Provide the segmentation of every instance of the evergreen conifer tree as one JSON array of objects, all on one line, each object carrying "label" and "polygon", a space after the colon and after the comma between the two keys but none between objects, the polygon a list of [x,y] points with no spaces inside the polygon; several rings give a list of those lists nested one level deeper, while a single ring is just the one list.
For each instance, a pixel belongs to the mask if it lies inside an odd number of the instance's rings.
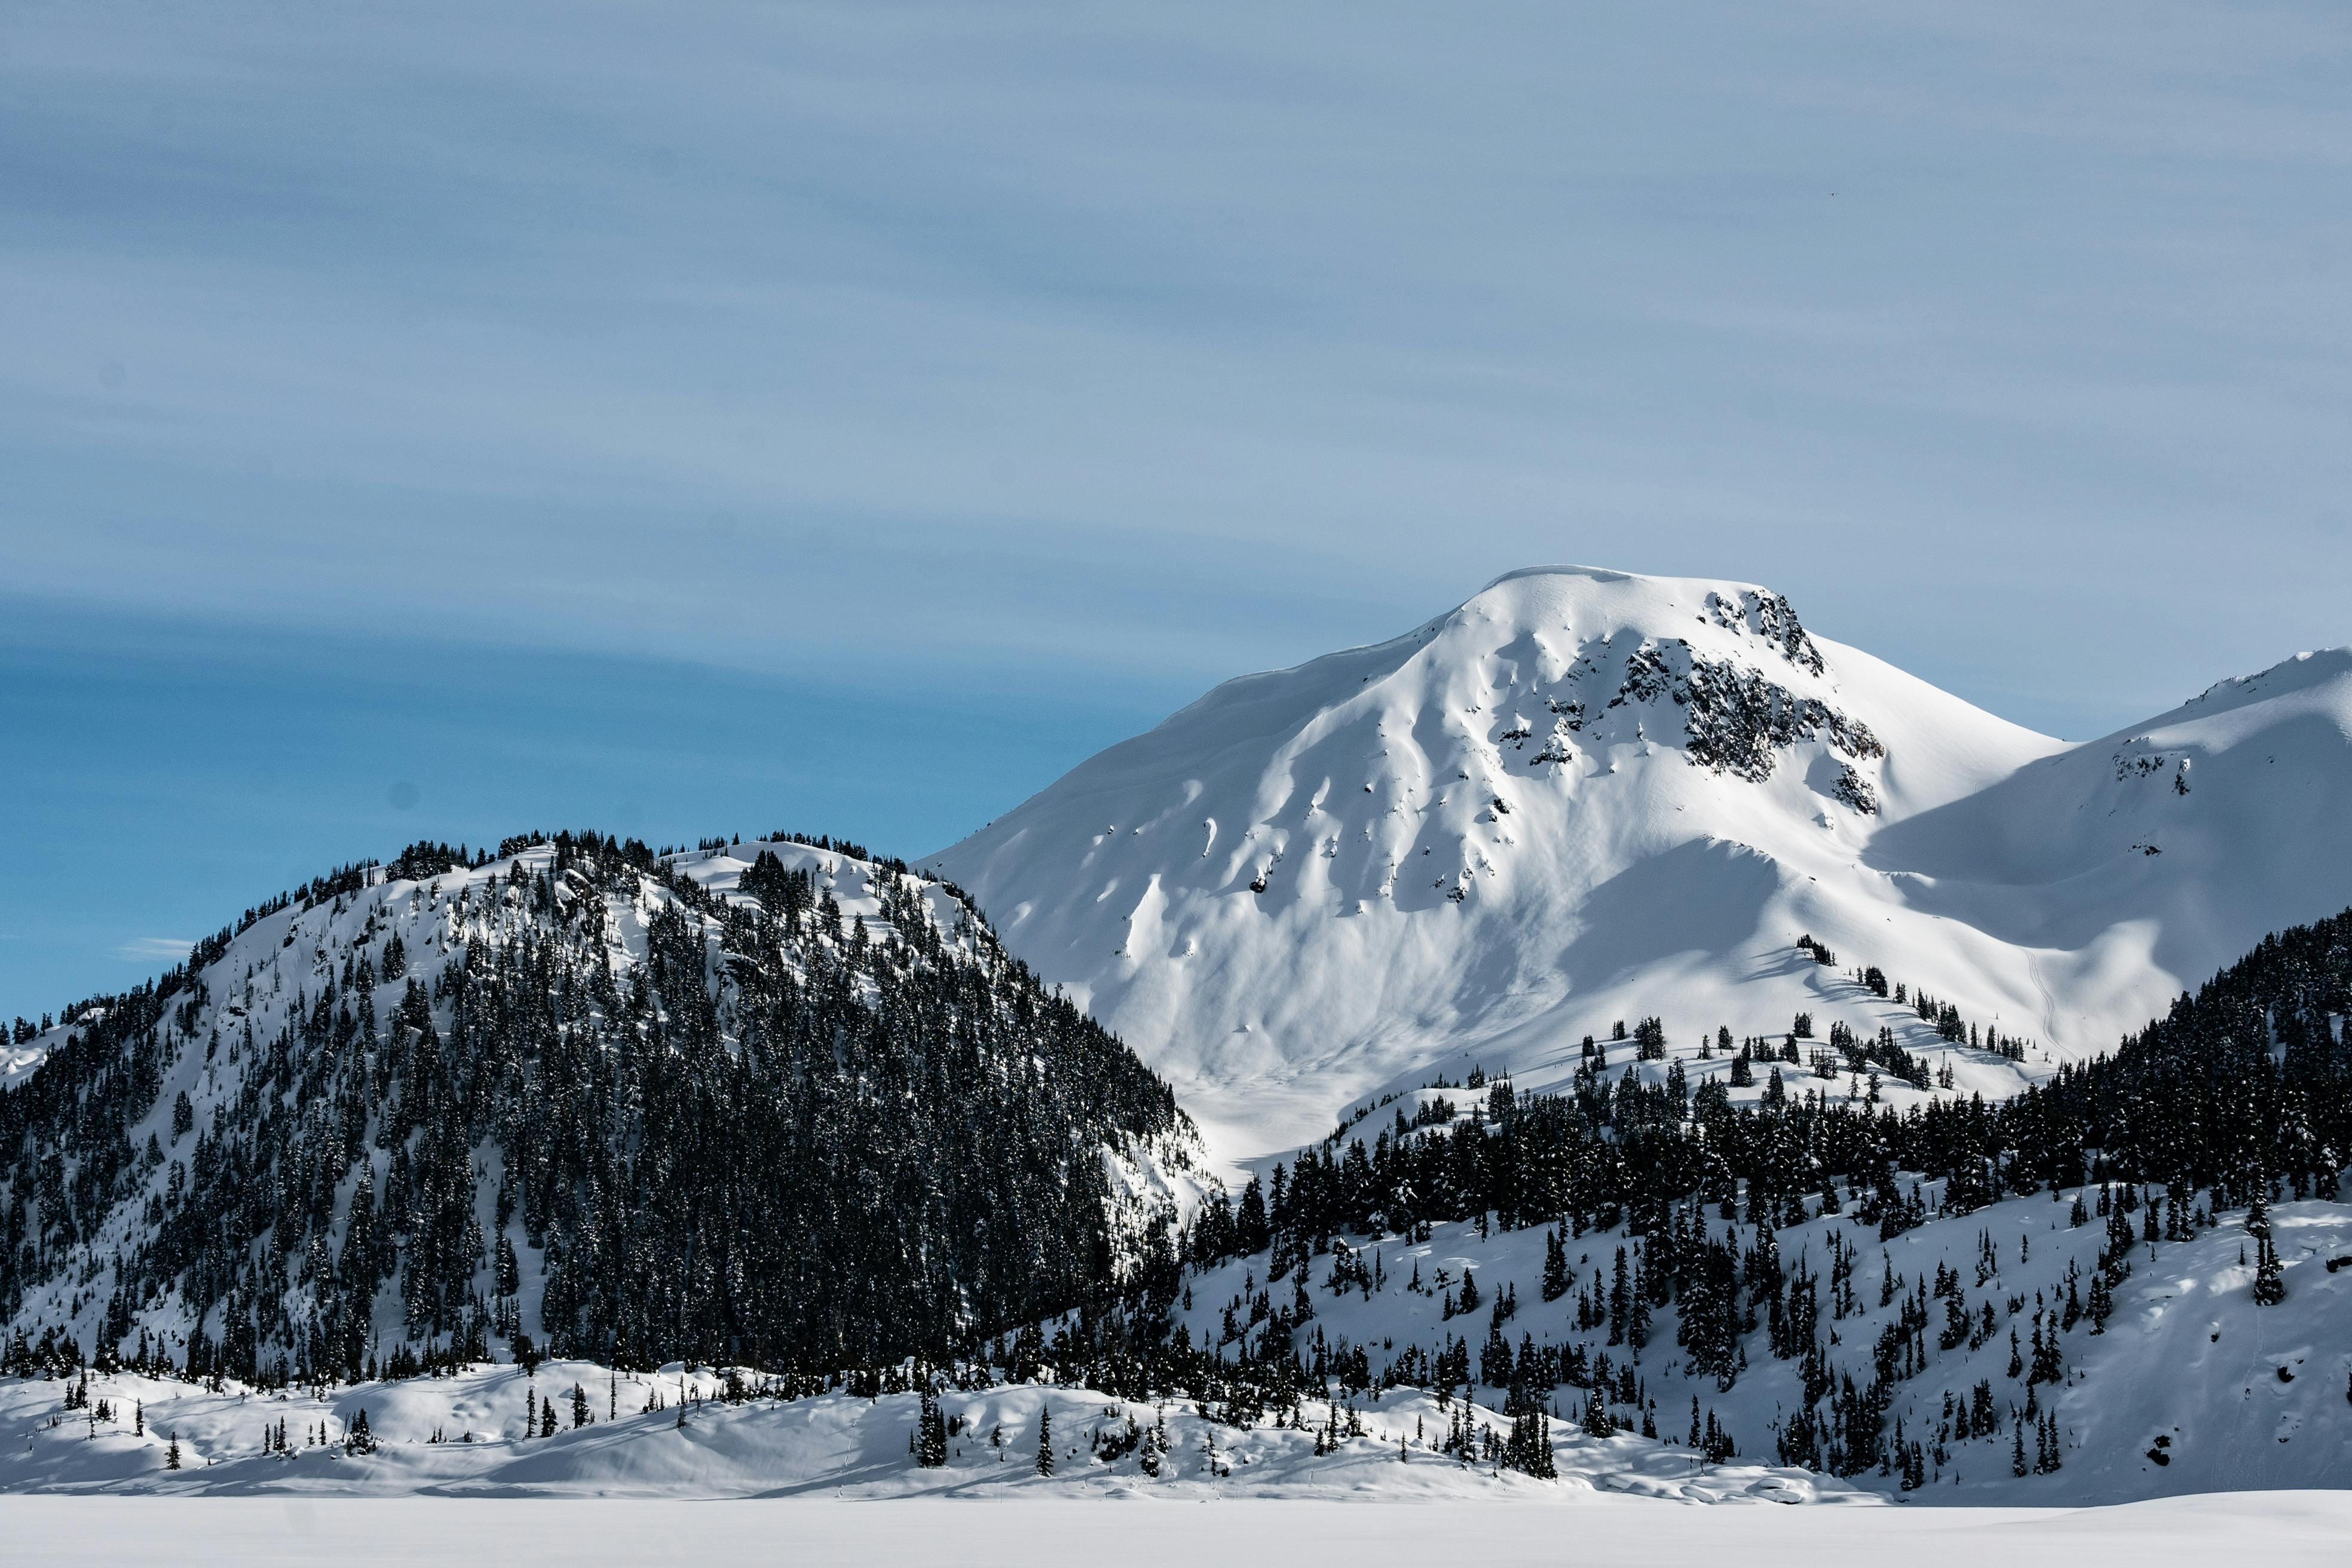
[{"label": "evergreen conifer tree", "polygon": [[1547,1233],[1545,1258],[1541,1279],[1540,1292],[1542,1300],[1548,1302],[1560,1299],[1570,1289],[1570,1278],[1566,1262],[1564,1243],[1559,1229]]},{"label": "evergreen conifer tree", "polygon": [[2253,1186],[2245,1228],[2258,1242],[2252,1297],[2257,1306],[2275,1306],[2284,1300],[2283,1267],[2273,1246],[2263,1181],[2258,1178]]},{"label": "evergreen conifer tree", "polygon": [[927,1378],[922,1387],[915,1453],[919,1466],[925,1468],[939,1468],[946,1465],[948,1454],[946,1428],[936,1388]]}]

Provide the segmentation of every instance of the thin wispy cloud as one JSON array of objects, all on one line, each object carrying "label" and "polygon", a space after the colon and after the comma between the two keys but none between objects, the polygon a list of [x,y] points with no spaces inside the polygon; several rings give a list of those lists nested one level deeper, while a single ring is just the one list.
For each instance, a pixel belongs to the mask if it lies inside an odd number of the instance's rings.
[{"label": "thin wispy cloud", "polygon": [[[2352,475],[2343,447],[2352,177],[2333,82],[2352,57],[2333,5],[2049,7],[1995,0],[1958,19],[1842,3],[1665,14],[1506,4],[1470,15],[1417,7],[706,5],[655,16],[539,3],[286,10],[245,0],[190,12],[97,0],[17,19],[0,71],[0,342],[1,575],[17,589],[255,618],[367,619],[397,602],[404,626],[785,668],[870,636],[873,593],[924,605],[890,637],[907,660],[1038,657],[1223,675],[1391,633],[1507,568],[1559,559],[1770,580],[1826,630],[1970,694],[2024,688],[2053,658],[2102,713],[2012,712],[2075,733],[2332,635]],[[2098,595],[2067,625],[1990,590],[2063,531],[2100,563]],[[2159,635],[2185,593],[2212,609],[2213,638]]]},{"label": "thin wispy cloud", "polygon": [[140,937],[121,943],[116,950],[119,956],[125,959],[146,961],[181,961],[187,957],[194,943],[189,939],[164,937]]},{"label": "thin wispy cloud", "polygon": [[[747,731],[861,787],[791,796],[804,826],[917,851],[976,826],[1099,745],[1232,676],[1395,635],[1513,567],[1559,560],[1771,584],[1819,630],[2046,732],[2093,736],[2297,649],[2345,642],[2339,585],[2352,569],[2352,221],[2350,30],[2336,0],[1885,7],[1853,0],[1681,6],[1144,4],[571,5],[552,0],[426,0],[389,7],[86,1],[12,8],[0,68],[0,718],[26,809],[0,823],[0,984],[30,997],[129,983],[182,953],[117,946],[140,925],[201,929],[351,857],[547,823],[734,829],[710,781],[744,772]],[[583,725],[570,684],[532,678],[457,700],[461,646],[635,660],[631,692],[693,664],[820,694],[841,725],[793,733],[772,684],[720,726]],[[293,671],[337,637],[372,638],[414,688],[356,710],[347,672],[267,727],[232,650],[288,637]],[[986,704],[991,767],[913,776],[897,757],[854,774],[838,736],[870,733],[871,690],[902,693],[910,733]],[[106,625],[108,646],[194,619],[207,629],[186,661],[96,690],[91,658],[51,659],[11,627]],[[133,751],[122,693],[180,739]],[[333,710],[355,734],[328,753],[292,742]],[[190,851],[160,877],[131,818]],[[453,707],[494,742],[434,750]],[[611,754],[562,770],[544,762],[590,734]],[[1067,721],[1078,703],[1122,716],[1111,733]]]}]

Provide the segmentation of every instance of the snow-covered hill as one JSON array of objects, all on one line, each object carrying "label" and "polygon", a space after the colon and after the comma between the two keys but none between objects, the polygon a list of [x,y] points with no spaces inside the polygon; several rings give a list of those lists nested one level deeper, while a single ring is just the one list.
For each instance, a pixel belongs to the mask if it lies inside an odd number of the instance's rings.
[{"label": "snow-covered hill", "polygon": [[575,1352],[740,1351],[846,1363],[909,1352],[1097,1289],[1190,1192],[1197,1140],[1166,1088],[1077,1011],[1046,994],[950,889],[819,841],[724,842],[657,857],[642,845],[570,834],[514,839],[493,858],[417,845],[391,865],[352,867],[251,910],[161,982],[85,1005],[20,1043],[17,1079],[0,1104],[0,1336],[131,1351],[135,1341],[184,1370],[352,1375],[538,1345]]},{"label": "snow-covered hill", "polygon": [[[1301,1143],[1348,1103],[1478,1064],[1538,1089],[1575,1070],[1583,1037],[1654,1014],[1680,1057],[1718,1031],[1780,1037],[1801,1012],[1921,1051],[1962,1090],[2002,1094],[2059,1062],[2100,1051],[2268,931],[2352,903],[2352,653],[2307,655],[2104,740],[2074,746],[2011,725],[1863,653],[1807,632],[1786,600],[1756,586],[1563,567],[1517,573],[1396,640],[1225,683],[1154,730],[1092,758],[1036,796],[926,863],[971,890],[1016,952],[1070,991],[1171,1080],[1224,1153],[1240,1159]],[[1945,1040],[1915,1004],[1919,990],[1958,1010],[1962,1041]],[[1969,1028],[2030,1042],[2020,1062],[1967,1046]],[[1870,967],[1907,987],[1903,1004],[1859,983]],[[1836,959],[1818,963],[1796,947],[1809,934]]]}]

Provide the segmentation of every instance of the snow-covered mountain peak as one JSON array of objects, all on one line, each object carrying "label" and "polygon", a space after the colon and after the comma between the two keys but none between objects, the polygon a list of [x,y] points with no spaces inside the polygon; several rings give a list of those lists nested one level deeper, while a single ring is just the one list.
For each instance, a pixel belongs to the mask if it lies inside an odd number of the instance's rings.
[{"label": "snow-covered mountain peak", "polygon": [[1406,668],[1416,661],[1447,667],[1456,681],[1523,694],[1569,682],[1624,688],[1627,660],[1643,650],[1682,650],[1683,675],[1696,666],[1735,665],[1759,675],[1819,679],[1827,676],[1825,657],[1785,598],[1758,585],[1709,580],[1647,577],[1581,566],[1528,568],[1502,576],[1453,610],[1376,651],[1402,650]]},{"label": "snow-covered mountain peak", "polygon": [[2213,763],[2241,748],[2263,752],[2258,765],[2267,773],[2277,767],[2283,747],[2295,767],[2333,763],[2352,739],[2352,648],[2303,652],[2257,673],[2220,681],[2179,707],[2085,747],[2085,752],[2105,753],[2113,763],[2116,783],[2130,784],[2161,774],[2175,795],[2189,795],[2195,785],[2213,777]]},{"label": "snow-covered mountain peak", "polygon": [[1821,674],[1822,661],[1787,599],[1760,585],[1720,580],[1646,576],[1587,566],[1569,564],[1528,567],[1505,574],[1441,620],[1449,623],[1469,616],[1511,617],[1526,622],[1555,619],[1564,627],[1580,625],[1605,637],[1627,630],[1659,638],[1684,635],[1684,622],[1694,620],[1739,637],[1751,637],[1777,646],[1784,658]]},{"label": "snow-covered mountain peak", "polygon": [[[1208,760],[1244,737],[1291,742],[1290,757],[1369,725],[1361,792],[1391,788],[1425,800],[1429,785],[1502,775],[1619,774],[1632,760],[1666,753],[1714,778],[1759,784],[1796,761],[1811,794],[1854,814],[1898,816],[1959,795],[2059,744],[1979,711],[1855,650],[1813,637],[1787,598],[1759,585],[1718,580],[1649,577],[1580,566],[1546,566],[1512,573],[1400,638],[1225,683],[1141,740],[1081,767],[1069,782],[1105,784],[1148,753],[1194,752]],[[1392,743],[1406,735],[1417,743],[1411,754]]]},{"label": "snow-covered mountain peak", "polygon": [[[1925,1053],[1958,1092],[2004,1093],[2058,1061],[2100,1050],[2267,931],[2339,908],[2352,893],[2352,838],[2340,810],[2352,714],[2352,654],[2294,658],[2104,741],[2074,746],[2020,728],[1807,627],[1787,599],[1757,584],[1552,565],[1511,574],[1400,637],[1224,683],[1149,732],[1108,750],[930,863],[975,894],[1014,951],[1083,1002],[1167,1076],[1234,1153],[1275,1149],[1324,1129],[1337,1106],[1481,1064],[1535,1087],[1574,1072],[1584,1037],[1651,1015],[1691,1067],[1703,1038],[1788,1033],[1797,1014]],[[1969,1030],[2031,1043],[2021,1062],[1966,1047]],[[1870,966],[1908,984],[1909,1005],[1868,992],[1853,975]],[[1835,963],[1798,956],[1806,935]]]},{"label": "snow-covered mountain peak", "polygon": [[[1574,1040],[1662,1005],[1635,994],[1679,954],[1753,942],[1764,970],[1809,930],[1832,943],[1885,921],[1887,879],[1859,870],[1860,850],[1880,825],[1946,805],[2060,747],[1806,629],[1788,600],[1755,584],[1554,566],[1510,574],[1399,638],[1224,683],[1149,733],[1109,749],[935,862],[977,894],[1019,952],[1083,999],[1209,1111],[1275,1141],[1320,1123],[1338,1100],[1548,1018],[1540,1038],[1486,1058],[1572,1070]],[[1713,983],[1684,990],[1685,1029],[1787,1026],[1715,1003]],[[1841,910],[1823,885],[1857,877],[1861,910]],[[1771,1011],[1811,1001],[1794,971]]]}]

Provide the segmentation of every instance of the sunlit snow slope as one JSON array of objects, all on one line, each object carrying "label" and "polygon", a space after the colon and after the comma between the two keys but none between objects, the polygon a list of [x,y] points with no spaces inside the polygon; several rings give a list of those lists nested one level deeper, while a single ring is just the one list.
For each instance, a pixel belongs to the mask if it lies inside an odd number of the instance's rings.
[{"label": "sunlit snow slope", "polygon": [[[1702,1033],[1785,1034],[1801,1010],[1927,1052],[1961,1091],[2001,1092],[2055,1061],[2104,1049],[2264,934],[2352,900],[2352,652],[2305,656],[2105,740],[2072,746],[1994,718],[1864,653],[1809,634],[1785,599],[1752,585],[1556,566],[1516,574],[1399,639],[1224,683],[1151,731],[1098,754],[1021,806],[926,863],[971,890],[1017,953],[1073,993],[1162,1074],[1234,1157],[1286,1147],[1322,1131],[1350,1100],[1479,1063],[1534,1088],[1574,1071],[1583,1036],[1657,1014],[1675,1055],[1694,1053]],[[1849,976],[1864,965],[1956,1005],[1969,1022],[2033,1041],[2022,1064],[1940,1041],[1915,1009],[1870,994]],[[1838,960],[1818,964],[1793,945],[1809,932]]]}]

